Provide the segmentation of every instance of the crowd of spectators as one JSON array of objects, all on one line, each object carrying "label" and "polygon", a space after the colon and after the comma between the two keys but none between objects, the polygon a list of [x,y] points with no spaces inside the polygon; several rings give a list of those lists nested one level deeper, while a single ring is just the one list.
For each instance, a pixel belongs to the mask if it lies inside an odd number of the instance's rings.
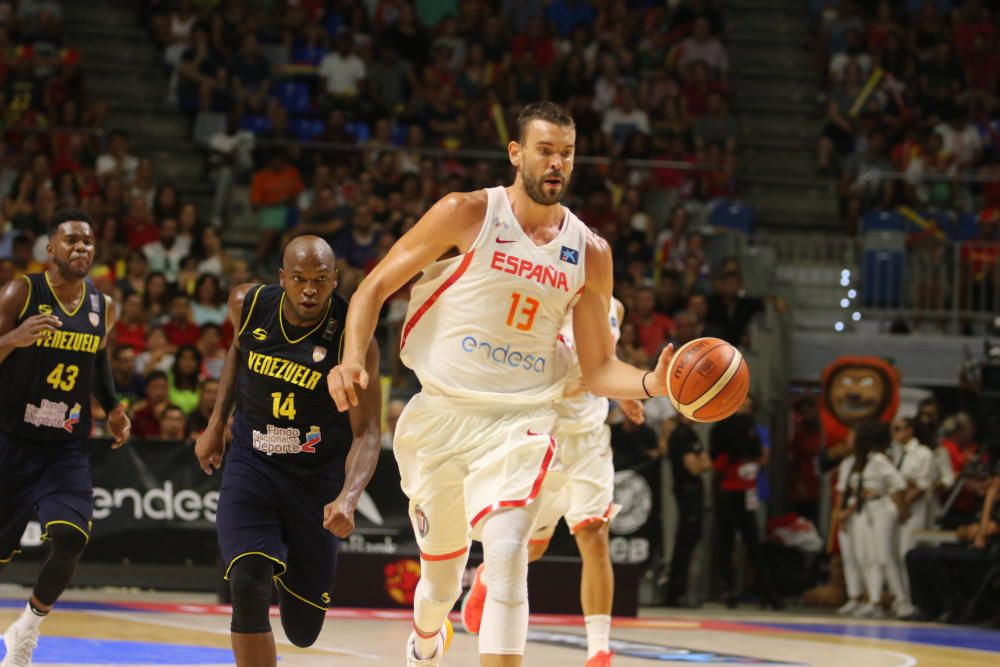
[{"label": "crowd of spectators", "polygon": [[[942,419],[940,405],[934,397],[921,400],[914,415],[899,414],[889,423],[865,423],[854,429],[845,443],[825,448],[812,397],[802,397],[797,404],[789,448],[790,475],[796,480],[788,493],[793,509],[824,525],[829,520],[817,514],[825,470],[831,474],[836,487],[832,525],[837,526],[836,543],[843,565],[847,599],[838,613],[860,617],[882,617],[889,613],[908,620],[941,620],[953,623],[1000,619],[1000,610],[987,595],[1000,551],[999,507],[995,506],[1000,479],[997,474],[1000,452],[988,433],[978,438],[975,419],[961,411]],[[930,531],[954,531],[954,539],[926,541]]]},{"label": "crowd of spectators", "polygon": [[[512,174],[504,153],[510,120],[523,102],[547,98],[567,106],[578,124],[577,153],[607,158],[577,165],[567,204],[614,244],[620,296],[630,312],[621,343],[623,358],[648,365],[666,339],[678,343],[712,333],[745,345],[749,323],[765,302],[745,295],[737,260],[711,265],[708,250],[712,229],[705,224],[708,202],[732,194],[736,128],[728,109],[728,59],[714,2],[683,2],[669,8],[563,0],[547,3],[469,0],[453,3],[295,1],[194,3],[183,0],[144,3],[140,19],[161,47],[173,94],[196,128],[218,127],[207,151],[224,155],[232,183],[243,184],[260,233],[254,250],[223,247],[226,201],[203,211],[172,183],[157,178],[155,162],[134,152],[128,134],[102,126],[107,105],[87,97],[78,51],[62,46],[59,4],[24,0],[7,14],[8,64],[4,170],[0,176],[3,222],[0,246],[0,283],[43,267],[46,219],[57,206],[79,206],[93,216],[98,245],[92,280],[119,304],[121,319],[111,336],[112,351],[124,397],[134,402],[138,437],[156,437],[167,405],[194,415],[206,381],[216,377],[233,332],[224,308],[229,287],[245,281],[273,276],[283,244],[296,235],[313,232],[328,240],[339,256],[340,292],[345,296],[431,204],[444,193],[510,182]],[[391,351],[407,304],[405,290],[386,308],[380,333]],[[401,394],[414,390],[413,381],[389,353],[386,367]],[[436,152],[432,149],[474,149],[475,154]]]},{"label": "crowd of spectators", "polygon": [[[906,206],[927,216],[940,233],[963,240],[996,241],[1000,207],[1000,52],[997,39],[999,17],[991,3],[978,0],[924,0],[861,2],[850,0],[819,0],[812,3],[818,28],[817,63],[827,105],[827,117],[818,148],[819,167],[822,173],[839,174],[839,192],[847,230],[852,236],[859,231],[859,219],[870,210]],[[967,214],[976,218],[978,232],[956,232],[955,214]]]}]

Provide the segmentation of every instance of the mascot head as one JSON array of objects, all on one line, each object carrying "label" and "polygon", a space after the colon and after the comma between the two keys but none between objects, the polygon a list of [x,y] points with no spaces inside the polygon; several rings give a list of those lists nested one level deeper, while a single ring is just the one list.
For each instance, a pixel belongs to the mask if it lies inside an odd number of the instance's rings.
[{"label": "mascot head", "polygon": [[828,447],[843,442],[849,429],[864,421],[874,419],[887,422],[895,415],[899,404],[899,375],[895,368],[884,360],[876,357],[841,357],[827,367],[822,375],[822,419]]}]

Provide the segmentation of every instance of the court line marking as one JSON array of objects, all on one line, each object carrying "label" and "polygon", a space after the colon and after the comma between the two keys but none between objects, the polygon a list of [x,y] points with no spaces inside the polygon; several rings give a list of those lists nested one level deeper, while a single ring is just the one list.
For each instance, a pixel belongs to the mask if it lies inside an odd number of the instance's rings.
[{"label": "court line marking", "polygon": [[[230,631],[216,628],[209,628],[196,624],[157,618],[150,616],[141,616],[137,617],[128,615],[128,612],[115,612],[94,610],[83,613],[108,617],[117,620],[124,620],[207,633],[219,635],[230,636]],[[354,657],[370,660],[383,660],[382,656],[346,649],[317,645],[312,645],[310,649],[330,654]],[[275,643],[295,647],[291,642],[275,637]]]}]

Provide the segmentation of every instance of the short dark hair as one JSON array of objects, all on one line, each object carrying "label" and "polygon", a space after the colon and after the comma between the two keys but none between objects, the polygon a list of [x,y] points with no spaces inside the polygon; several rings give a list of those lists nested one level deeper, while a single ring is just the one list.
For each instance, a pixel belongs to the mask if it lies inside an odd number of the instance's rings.
[{"label": "short dark hair", "polygon": [[547,122],[563,127],[575,127],[575,123],[570,113],[562,107],[552,102],[544,101],[529,104],[523,107],[517,116],[518,136],[518,142],[523,143],[527,126],[532,120],[539,120]]},{"label": "short dark hair", "polygon": [[158,370],[153,370],[146,375],[145,381],[146,385],[151,383],[156,380],[160,380],[161,379],[169,383],[169,379],[168,375],[164,371]]},{"label": "short dark hair", "polygon": [[180,413],[182,418],[186,416],[183,409],[177,405],[173,403],[168,403],[165,407],[161,413],[161,418],[166,416],[168,412],[172,412],[175,411]]},{"label": "short dark hair", "polygon": [[48,230],[50,237],[55,234],[62,223],[73,221],[87,222],[93,229],[94,225],[92,218],[87,212],[80,209],[72,208],[61,208],[54,212],[49,222]]}]

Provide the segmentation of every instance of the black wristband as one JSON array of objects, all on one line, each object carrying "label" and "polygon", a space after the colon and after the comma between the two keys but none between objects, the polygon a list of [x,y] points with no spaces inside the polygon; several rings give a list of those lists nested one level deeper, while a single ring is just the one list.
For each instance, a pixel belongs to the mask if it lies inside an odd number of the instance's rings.
[{"label": "black wristband", "polygon": [[96,363],[95,374],[94,394],[98,400],[99,403],[106,413],[110,413],[118,404],[114,380],[111,370],[108,355],[107,349],[98,351]]},{"label": "black wristband", "polygon": [[645,383],[646,377],[652,373],[652,371],[647,371],[642,378],[642,387],[648,398],[654,398],[650,393],[646,387]]}]

